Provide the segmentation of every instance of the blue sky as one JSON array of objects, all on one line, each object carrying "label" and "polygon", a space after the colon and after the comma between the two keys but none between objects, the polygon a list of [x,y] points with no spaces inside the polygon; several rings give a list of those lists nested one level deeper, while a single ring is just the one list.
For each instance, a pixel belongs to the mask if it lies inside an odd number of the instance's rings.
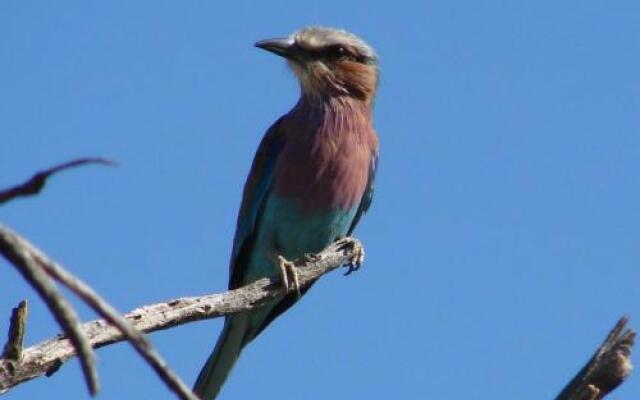
[{"label": "blue sky", "polygon": [[[346,279],[337,272],[323,279],[296,307],[278,320],[246,350],[220,398],[354,398],[551,399],[587,359],[619,316],[629,314],[632,326],[640,327],[640,112],[640,4],[636,1],[470,1],[360,2],[330,0],[308,4],[279,1],[191,2],[147,1],[74,2],[6,0],[0,6],[0,188],[25,180],[36,170],[79,156],[100,155],[119,160],[118,168],[87,167],[54,177],[43,194],[1,207],[0,220],[26,236],[89,283],[122,311],[170,298],[221,291],[227,284],[227,265],[241,188],[259,139],[267,127],[297,101],[298,86],[281,59],[252,47],[256,40],[286,34],[309,23],[343,27],[365,37],[380,54],[382,79],[374,117],[381,141],[381,158],[374,204],[356,233],[368,249],[366,267]],[[98,350],[103,399],[169,399],[173,397],[126,344]],[[215,341],[222,321],[194,323],[150,336],[173,368],[191,384]],[[23,298],[32,300],[27,342],[33,344],[58,333],[58,327],[37,298],[12,268],[0,261],[0,330],[4,331],[10,308]],[[5,398],[88,398],[76,360],[50,378],[34,380],[11,391]],[[635,375],[611,398],[630,399],[640,395],[640,379]],[[84,319],[96,317],[81,306]]]}]

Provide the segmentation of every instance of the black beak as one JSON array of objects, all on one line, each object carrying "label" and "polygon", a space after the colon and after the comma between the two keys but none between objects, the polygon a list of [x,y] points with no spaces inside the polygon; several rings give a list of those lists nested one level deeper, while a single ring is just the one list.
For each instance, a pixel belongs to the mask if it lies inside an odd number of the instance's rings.
[{"label": "black beak", "polygon": [[259,41],[255,43],[255,46],[273,53],[288,59],[298,59],[300,55],[300,51],[295,42],[294,38],[276,38],[272,39],[268,39]]}]

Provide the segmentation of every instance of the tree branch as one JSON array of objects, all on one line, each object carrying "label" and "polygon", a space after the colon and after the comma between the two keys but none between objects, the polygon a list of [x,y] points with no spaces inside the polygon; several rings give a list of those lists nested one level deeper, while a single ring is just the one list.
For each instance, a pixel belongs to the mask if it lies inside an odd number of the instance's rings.
[{"label": "tree branch", "polygon": [[622,317],[616,324],[607,337],[588,362],[556,398],[556,400],[601,400],[621,384],[631,373],[632,367],[630,360],[631,349],[634,344],[636,332],[626,328],[628,317]]},{"label": "tree branch", "polygon": [[[264,278],[242,288],[222,293],[196,297],[181,298],[139,308],[125,315],[126,320],[136,329],[143,332],[152,332],[195,321],[219,317],[235,313],[257,309],[267,302],[285,295],[285,290],[277,279]],[[0,392],[6,391],[15,385],[45,374],[51,375],[66,361],[77,354],[67,337],[59,336],[24,350],[21,362],[17,363],[7,359],[0,359]],[[301,287],[306,287],[325,273],[351,262],[362,255],[362,246],[356,239],[348,238],[332,244],[317,255],[304,257],[295,261]],[[125,340],[125,336],[121,331],[104,320],[98,320],[84,323],[81,328],[91,345],[95,348]]]},{"label": "tree branch", "polygon": [[[170,369],[145,336],[137,330],[110,305],[85,283],[68,272],[60,265],[49,259],[46,255],[25,239],[10,231],[0,226],[0,251],[6,241],[14,247],[19,248],[21,252],[25,253],[32,259],[52,278],[60,282],[77,295],[107,321],[119,329],[134,348],[178,397],[184,400],[198,400],[186,384]],[[87,341],[87,345],[90,350],[91,346]]]},{"label": "tree branch", "polygon": [[90,394],[95,395],[99,389],[98,377],[95,365],[95,356],[91,346],[84,334],[79,317],[73,307],[61,293],[52,280],[38,263],[29,248],[22,245],[20,238],[4,227],[0,226],[0,253],[17,269],[43,300],[60,326],[67,335],[78,353],[81,366]]},{"label": "tree branch", "polygon": [[25,332],[25,328],[28,311],[27,300],[22,300],[12,311],[8,333],[7,343],[5,344],[3,352],[0,357],[18,361],[22,358],[23,345]]},{"label": "tree branch", "polygon": [[115,162],[104,158],[94,157],[88,157],[74,160],[60,164],[45,170],[38,172],[34,175],[26,182],[4,190],[0,190],[0,204],[7,202],[15,198],[23,196],[30,196],[39,193],[44,186],[48,178],[52,175],[63,170],[77,167],[82,165],[89,164],[115,165]]}]

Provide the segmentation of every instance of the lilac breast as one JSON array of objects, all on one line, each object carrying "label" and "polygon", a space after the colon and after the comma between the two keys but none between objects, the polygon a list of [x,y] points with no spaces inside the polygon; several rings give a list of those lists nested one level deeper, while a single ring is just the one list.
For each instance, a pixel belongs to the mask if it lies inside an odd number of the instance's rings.
[{"label": "lilac breast", "polygon": [[286,137],[286,143],[276,168],[274,187],[277,195],[296,200],[303,211],[309,212],[339,208],[348,209],[358,205],[366,188],[373,155],[377,152],[377,139],[370,120],[370,110],[363,105],[342,103],[336,104],[328,104],[321,108],[300,104],[282,121],[282,128]]}]

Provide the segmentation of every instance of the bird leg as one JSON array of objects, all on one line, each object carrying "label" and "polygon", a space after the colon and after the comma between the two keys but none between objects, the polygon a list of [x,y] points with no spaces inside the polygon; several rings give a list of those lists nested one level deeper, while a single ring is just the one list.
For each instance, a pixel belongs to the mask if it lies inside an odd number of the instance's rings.
[{"label": "bird leg", "polygon": [[337,242],[344,241],[346,245],[353,248],[351,250],[353,254],[352,260],[346,265],[348,269],[344,275],[349,275],[353,272],[358,270],[364,262],[365,258],[365,254],[364,247],[359,244],[355,244],[347,238],[343,238]]},{"label": "bird leg", "polygon": [[287,293],[295,292],[298,298],[301,297],[300,286],[297,270],[295,264],[292,262],[287,260],[282,256],[278,254],[278,264],[280,271],[283,285]]}]

